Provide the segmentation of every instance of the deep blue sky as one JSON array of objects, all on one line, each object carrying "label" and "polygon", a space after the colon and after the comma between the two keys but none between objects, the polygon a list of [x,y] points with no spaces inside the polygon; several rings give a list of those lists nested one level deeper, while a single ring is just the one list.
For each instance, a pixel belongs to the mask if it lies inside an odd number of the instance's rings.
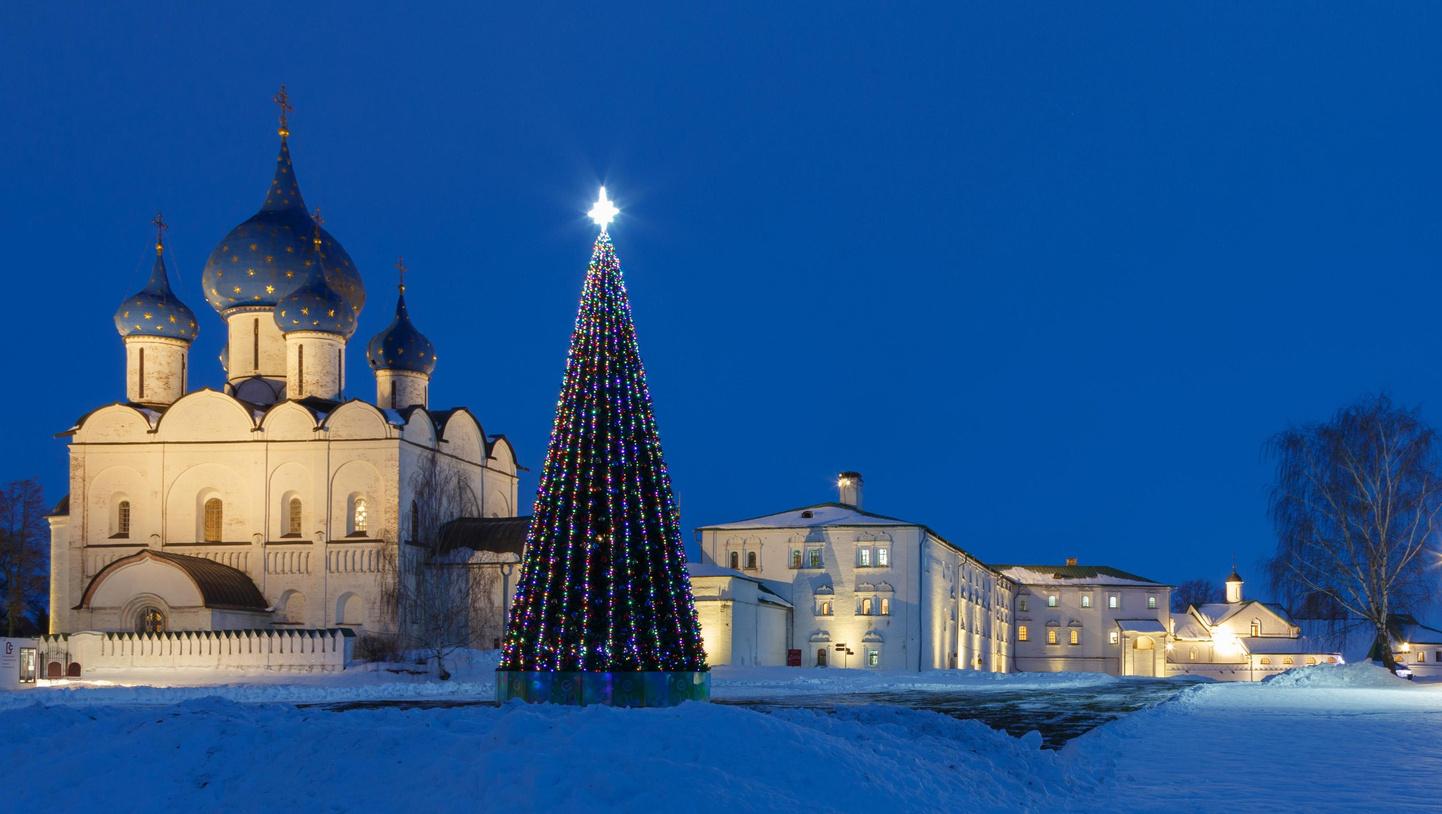
[{"label": "deep blue sky", "polygon": [[146,278],[153,211],[165,210],[179,291],[202,318],[191,381],[218,386],[221,324],[199,293],[199,268],[213,245],[260,206],[276,158],[274,88],[290,84],[295,165],[305,195],[362,268],[371,297],[349,356],[352,395],[374,396],[360,344],[390,320],[394,256],[407,256],[412,316],[439,348],[432,404],[469,404],[489,431],[506,433],[533,472],[521,486],[530,505],[594,229],[583,216],[603,180],[624,211],[612,230],[627,275],[665,445],[687,528],[833,498],[836,470],[864,471],[867,508],[922,521],[990,561],[1056,561],[1070,554],[1168,580],[1223,576],[1235,551],[1245,573],[1271,546],[1264,439],[1289,423],[1323,418],[1344,402],[1382,387],[1442,424],[1442,199],[1442,13],[1423,3],[1343,11],[1354,4],[1145,4],[992,4],[989,9],[760,4],[702,10],[525,4],[413,10],[357,4],[129,5],[6,3],[0,10],[0,206],[12,399],[0,451],[0,479],[38,475],[53,499],[66,489],[63,431],[80,413],[123,396],[123,354],[110,314]]}]

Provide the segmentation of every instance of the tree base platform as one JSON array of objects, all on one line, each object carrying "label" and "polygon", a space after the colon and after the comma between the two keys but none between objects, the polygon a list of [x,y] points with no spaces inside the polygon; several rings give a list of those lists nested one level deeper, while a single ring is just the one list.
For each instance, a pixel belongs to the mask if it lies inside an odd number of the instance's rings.
[{"label": "tree base platform", "polygon": [[664,672],[660,671],[633,672],[525,671],[496,670],[496,698],[501,704],[515,698],[530,703],[552,703],[574,705],[597,704],[624,707],[672,707],[685,701],[710,701],[711,675],[709,671]]}]

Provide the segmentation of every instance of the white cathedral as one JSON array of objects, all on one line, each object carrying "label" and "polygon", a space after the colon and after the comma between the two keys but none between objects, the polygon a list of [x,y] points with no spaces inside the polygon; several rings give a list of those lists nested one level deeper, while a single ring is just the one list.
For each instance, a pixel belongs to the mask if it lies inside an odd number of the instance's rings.
[{"label": "white cathedral", "polygon": [[348,393],[344,360],[367,296],[358,269],[337,240],[307,210],[292,166],[282,88],[280,142],[275,172],[261,208],[219,241],[202,269],[204,296],[225,325],[224,390],[189,389],[190,347],[199,329],[197,316],[170,287],[159,218],[153,271],[146,286],[120,304],[114,319],[125,349],[125,399],[85,413],[68,431],[69,493],[51,516],[50,632],[157,633],[168,631],[335,631],[384,633],[394,620],[386,608],[382,573],[395,547],[412,543],[433,500],[416,493],[428,472],[443,471],[464,494],[458,544],[487,563],[519,562],[526,522],[517,516],[517,464],[507,439],[487,433],[467,408],[434,409],[428,399],[437,354],[408,316],[402,279],[393,321],[365,346],[375,377],[374,400]]}]

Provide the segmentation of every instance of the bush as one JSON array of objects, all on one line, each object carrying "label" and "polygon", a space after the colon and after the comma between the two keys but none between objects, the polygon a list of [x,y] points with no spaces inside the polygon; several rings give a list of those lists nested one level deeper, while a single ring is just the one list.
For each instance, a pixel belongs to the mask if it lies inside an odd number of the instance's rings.
[{"label": "bush", "polygon": [[402,656],[395,636],[391,635],[367,634],[361,636],[356,643],[355,651],[356,659],[374,662],[396,662],[401,660]]}]

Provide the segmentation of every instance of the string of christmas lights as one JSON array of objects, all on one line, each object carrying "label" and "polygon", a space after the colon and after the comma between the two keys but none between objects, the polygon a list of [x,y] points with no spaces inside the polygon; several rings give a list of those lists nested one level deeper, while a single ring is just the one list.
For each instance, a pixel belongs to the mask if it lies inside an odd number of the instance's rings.
[{"label": "string of christmas lights", "polygon": [[529,532],[524,562],[504,644],[501,671],[705,671],[707,666],[687,571],[680,521],[663,455],[620,263],[603,221],[586,275]]}]

